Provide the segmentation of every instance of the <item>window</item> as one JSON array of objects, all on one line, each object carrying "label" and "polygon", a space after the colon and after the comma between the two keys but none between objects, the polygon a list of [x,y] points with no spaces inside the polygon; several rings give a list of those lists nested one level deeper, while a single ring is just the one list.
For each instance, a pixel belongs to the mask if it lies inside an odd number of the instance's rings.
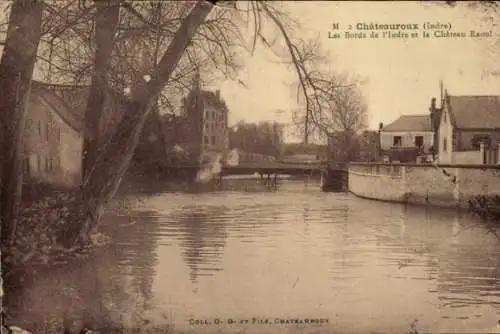
[{"label": "window", "polygon": [[41,157],[38,155],[36,155],[36,166],[35,170],[38,171],[42,170],[41,169]]},{"label": "window", "polygon": [[446,153],[447,149],[447,140],[445,137],[443,140],[443,151],[445,151]]},{"label": "window", "polygon": [[424,139],[423,136],[415,136],[415,146],[418,147],[422,147],[424,142],[423,139]]},{"label": "window", "polygon": [[212,145],[215,145],[215,136],[212,136],[211,139]]},{"label": "window", "polygon": [[39,119],[38,124],[38,134],[41,139],[42,137],[42,129],[41,122]]},{"label": "window", "polygon": [[46,123],[46,128],[45,137],[46,141],[49,141],[49,131],[50,131],[49,127],[49,123]]},{"label": "window", "polygon": [[47,157],[45,160],[45,170],[46,172],[50,171],[50,167],[49,160]]},{"label": "window", "polygon": [[394,136],[393,139],[393,146],[402,146],[402,137],[400,136]]},{"label": "window", "polygon": [[204,136],[204,143],[207,144],[209,143],[209,139],[208,136]]},{"label": "window", "polygon": [[471,141],[472,146],[475,150],[479,150],[480,148],[480,144],[483,143],[485,144],[485,147],[489,147],[491,142],[491,140],[490,136],[486,135],[479,134],[475,135],[474,135]]},{"label": "window", "polygon": [[447,121],[447,112],[443,112],[443,122],[446,123]]},{"label": "window", "polygon": [[23,171],[25,175],[29,176],[30,174],[30,168],[29,157],[25,157],[23,160]]}]

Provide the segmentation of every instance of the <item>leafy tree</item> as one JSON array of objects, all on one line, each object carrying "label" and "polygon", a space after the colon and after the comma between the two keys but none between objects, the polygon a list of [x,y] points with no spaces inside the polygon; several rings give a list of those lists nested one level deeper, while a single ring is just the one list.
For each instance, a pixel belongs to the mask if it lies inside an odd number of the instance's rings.
[{"label": "leafy tree", "polygon": [[257,153],[276,157],[280,155],[281,149],[283,142],[283,133],[282,126],[275,122],[269,122],[251,123],[239,122],[235,127],[231,128],[229,133],[230,139],[230,147],[240,149],[248,153]]}]

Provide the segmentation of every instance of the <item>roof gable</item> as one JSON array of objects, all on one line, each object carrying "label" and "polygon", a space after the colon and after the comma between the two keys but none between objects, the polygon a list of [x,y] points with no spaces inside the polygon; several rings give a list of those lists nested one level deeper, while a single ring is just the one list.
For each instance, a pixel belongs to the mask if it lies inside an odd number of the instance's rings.
[{"label": "roof gable", "polygon": [[500,128],[500,96],[490,96],[484,95],[482,96],[448,96],[446,101],[452,118],[454,122],[454,126],[461,129],[496,129]]},{"label": "roof gable", "polygon": [[[33,80],[31,89],[53,108],[56,113],[70,126],[77,131],[82,132],[85,126],[84,119],[85,111],[87,104],[88,95],[90,91],[90,86],[76,85],[64,85],[44,83]],[[122,95],[109,88],[106,92],[105,104],[104,108],[111,108],[114,110],[123,112],[121,106],[125,103]],[[119,114],[113,114],[109,116],[116,116]]]},{"label": "roof gable", "polygon": [[72,108],[61,98],[55,94],[43,84],[42,84],[33,80],[31,88],[31,94],[35,94],[49,105],[58,115],[63,121],[76,131],[79,132],[83,131],[84,126],[84,122],[83,113],[79,112],[79,109]]},{"label": "roof gable", "polygon": [[432,132],[431,121],[430,116],[426,115],[401,115],[398,119],[384,127],[381,131],[384,132]]}]

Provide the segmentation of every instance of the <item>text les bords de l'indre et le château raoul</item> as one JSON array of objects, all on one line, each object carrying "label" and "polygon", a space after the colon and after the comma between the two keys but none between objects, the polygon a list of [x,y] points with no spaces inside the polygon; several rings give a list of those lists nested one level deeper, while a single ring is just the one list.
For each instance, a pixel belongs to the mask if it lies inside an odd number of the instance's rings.
[{"label": "text les bords de l'indre et le ch\u00e2teau raoul", "polygon": [[467,37],[478,38],[483,38],[492,37],[492,31],[481,31],[469,30],[467,33],[462,31],[458,32],[452,31],[452,23],[437,23],[426,22],[422,24],[414,23],[385,23],[363,22],[359,22],[353,25],[349,23],[347,30],[342,32],[343,26],[339,23],[333,23],[328,33],[328,39],[353,39],[378,38],[387,39],[410,38],[463,38]]}]

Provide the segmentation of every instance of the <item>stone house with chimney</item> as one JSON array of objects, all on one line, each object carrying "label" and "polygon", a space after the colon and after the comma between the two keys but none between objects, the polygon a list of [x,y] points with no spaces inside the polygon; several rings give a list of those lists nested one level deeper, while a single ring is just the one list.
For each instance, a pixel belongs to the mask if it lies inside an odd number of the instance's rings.
[{"label": "stone house with chimney", "polygon": [[439,142],[438,146],[439,158],[439,162],[443,164],[497,164],[499,161],[498,147],[500,143],[500,96],[480,95],[449,95],[446,91],[442,100],[442,105],[438,132]]}]

